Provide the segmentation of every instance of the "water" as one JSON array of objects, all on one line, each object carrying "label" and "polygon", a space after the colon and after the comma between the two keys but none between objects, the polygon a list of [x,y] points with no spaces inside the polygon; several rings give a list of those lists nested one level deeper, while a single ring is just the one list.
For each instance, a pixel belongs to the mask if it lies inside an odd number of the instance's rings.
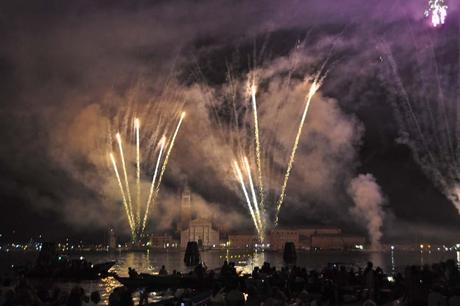
[{"label": "water", "polygon": [[[358,251],[350,252],[298,252],[297,265],[311,269],[320,269],[329,263],[342,263],[353,264],[363,267],[368,261],[372,261],[375,266],[380,266],[388,273],[400,271],[407,265],[421,265],[435,263],[449,259],[455,259],[459,265],[460,252],[432,251],[400,251],[396,250],[387,252],[362,252]],[[117,260],[116,265],[110,270],[122,276],[127,276],[128,267],[135,268],[138,272],[151,273],[157,273],[163,264],[170,273],[174,270],[185,272],[191,271],[183,264],[183,252],[177,251],[152,250],[145,252],[131,252],[109,253],[102,252],[82,254],[87,260],[96,263],[112,260]],[[201,252],[201,256],[204,263],[211,269],[220,267],[224,260],[235,262],[243,272],[249,273],[256,266],[261,266],[265,260],[278,267],[283,266],[282,254],[271,252],[231,251],[219,250]],[[101,305],[107,305],[109,295],[113,289],[121,285],[114,279],[110,277],[102,280],[79,283],[88,295],[93,291],[99,291],[102,298]],[[29,253],[8,254],[0,253],[0,269],[10,265],[33,261],[33,255]],[[149,298],[150,303],[165,298],[158,293],[152,293]],[[57,285],[69,291],[75,283],[61,283]],[[133,298],[137,301],[138,297],[136,293]]]}]

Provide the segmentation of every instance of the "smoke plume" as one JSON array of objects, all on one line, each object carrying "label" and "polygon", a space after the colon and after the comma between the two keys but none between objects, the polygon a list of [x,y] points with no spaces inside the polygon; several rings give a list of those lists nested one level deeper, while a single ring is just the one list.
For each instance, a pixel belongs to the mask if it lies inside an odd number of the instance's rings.
[{"label": "smoke plume", "polygon": [[350,213],[354,216],[356,220],[367,228],[372,248],[377,250],[380,246],[380,241],[382,237],[382,229],[384,216],[384,212],[382,206],[384,199],[380,188],[372,174],[361,174],[351,180],[347,191],[354,201],[355,206],[350,209]]}]

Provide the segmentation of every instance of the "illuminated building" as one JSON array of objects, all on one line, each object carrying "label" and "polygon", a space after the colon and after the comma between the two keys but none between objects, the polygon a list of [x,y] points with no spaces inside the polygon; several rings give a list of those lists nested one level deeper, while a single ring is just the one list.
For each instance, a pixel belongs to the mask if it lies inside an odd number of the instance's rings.
[{"label": "illuminated building", "polygon": [[186,248],[188,241],[196,241],[200,247],[210,248],[214,247],[218,245],[220,241],[219,232],[213,228],[212,223],[209,219],[199,219],[191,220],[187,229],[181,231],[181,242],[180,244],[182,248]]},{"label": "illuminated building", "polygon": [[334,250],[354,249],[358,245],[365,245],[366,241],[364,237],[360,236],[345,235],[331,234],[320,234],[311,236],[311,248],[314,249],[331,250],[336,249]]},{"label": "illuminated building", "polygon": [[344,235],[341,229],[336,227],[329,227],[319,226],[317,227],[295,228],[277,228],[270,231],[269,236],[270,249],[275,250],[283,250],[286,242],[293,242],[298,249],[344,249],[355,248],[355,245],[365,245],[365,238],[361,236]]},{"label": "illuminated building", "polygon": [[250,248],[253,249],[255,245],[259,243],[259,240],[256,234],[231,234],[228,236],[229,246],[230,248],[235,249],[246,249]]},{"label": "illuminated building", "polygon": [[150,237],[149,243],[149,247],[154,248],[169,248],[178,247],[178,243],[177,241],[173,239],[171,235],[164,233],[166,234],[152,234]]}]

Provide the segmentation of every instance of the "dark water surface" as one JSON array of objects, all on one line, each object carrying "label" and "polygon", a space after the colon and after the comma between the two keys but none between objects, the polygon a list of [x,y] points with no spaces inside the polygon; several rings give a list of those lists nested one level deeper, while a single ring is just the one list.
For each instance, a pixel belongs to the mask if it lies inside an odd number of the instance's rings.
[{"label": "dark water surface", "polygon": [[[460,253],[451,251],[400,251],[396,250],[387,252],[364,252],[360,251],[346,252],[302,252],[298,253],[297,265],[311,269],[321,269],[329,263],[342,263],[353,264],[363,267],[367,261],[372,261],[375,266],[380,266],[388,273],[402,270],[407,265],[418,265],[431,264],[453,258],[459,265]],[[150,250],[145,252],[87,253],[79,254],[74,257],[84,256],[89,261],[96,263],[112,260],[117,260],[116,264],[111,270],[123,276],[127,275],[128,267],[135,268],[138,272],[157,273],[163,264],[169,272],[175,270],[188,273],[189,269],[183,264],[183,252],[179,251]],[[261,266],[265,260],[278,267],[283,266],[282,253],[265,252],[212,250],[201,253],[202,261],[210,268],[216,268],[221,266],[224,260],[233,261],[245,272],[251,272],[254,266]],[[101,293],[102,299],[101,305],[107,305],[110,292],[116,287],[121,285],[114,279],[110,277],[99,281],[89,281],[78,284],[83,287],[88,295],[93,291],[97,290]],[[21,264],[34,262],[35,253],[0,253],[0,270],[5,271],[13,264]],[[152,293],[150,297],[151,302],[162,299],[160,293]],[[76,283],[60,283],[59,286],[69,290]],[[137,301],[137,294],[133,297]]]}]

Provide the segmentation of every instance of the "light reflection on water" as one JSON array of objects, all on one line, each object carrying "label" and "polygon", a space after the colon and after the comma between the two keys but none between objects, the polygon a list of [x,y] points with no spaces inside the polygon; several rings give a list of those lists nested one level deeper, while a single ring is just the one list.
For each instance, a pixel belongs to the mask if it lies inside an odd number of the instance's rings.
[{"label": "light reflection on water", "polygon": [[[401,251],[396,249],[388,252],[363,252],[359,251],[351,252],[298,252],[297,257],[297,265],[310,269],[321,269],[329,263],[346,263],[364,267],[368,260],[374,262],[374,267],[381,266],[385,272],[390,273],[401,270],[407,265],[431,264],[450,259],[455,259],[460,268],[460,252],[432,251]],[[110,270],[122,276],[127,276],[128,267],[134,268],[140,273],[157,273],[163,264],[170,273],[173,269],[182,272],[189,272],[190,268],[186,267],[183,262],[183,251],[173,251],[154,250],[146,252],[102,253],[83,253],[87,260],[96,263],[113,260],[117,261],[116,265]],[[267,261],[273,266],[279,267],[283,266],[282,253],[266,252],[255,252],[247,250],[240,251],[230,250],[213,251],[201,252],[202,261],[211,269],[220,267],[225,260],[235,262],[244,273],[250,273],[255,266],[262,266],[263,262]],[[85,282],[78,284],[84,288],[87,295],[96,290],[101,294],[101,305],[107,305],[109,296],[113,289],[120,285],[113,277],[97,281]],[[152,293],[148,301],[152,302],[162,299],[160,295]],[[67,290],[71,289],[75,284],[68,283],[59,285]],[[0,254],[0,261],[12,263],[13,258],[3,258]],[[139,295],[135,294],[134,299],[137,304]]]},{"label": "light reflection on water", "polygon": [[[417,251],[400,251],[396,249],[386,252],[298,252],[297,265],[311,269],[321,269],[329,263],[346,263],[364,267],[368,261],[373,261],[374,267],[381,266],[386,273],[393,273],[401,270],[407,265],[431,264],[450,259],[455,259],[460,266],[460,252],[430,251],[421,252]],[[93,254],[85,256],[89,261],[98,262],[116,259],[117,263],[112,270],[120,275],[127,276],[128,267],[134,267],[138,272],[151,273],[157,273],[163,264],[169,272],[175,270],[188,273],[190,269],[183,264],[183,252],[177,251],[164,251],[119,253],[111,254]],[[250,273],[255,266],[261,266],[266,260],[273,266],[279,267],[283,266],[282,253],[222,250],[201,252],[202,261],[211,269],[220,267],[225,260],[235,262],[243,273]],[[103,297],[103,301],[107,305],[109,293],[119,285],[114,279],[107,279],[100,282],[97,287]],[[162,296],[152,295],[150,301],[159,300]]]}]

